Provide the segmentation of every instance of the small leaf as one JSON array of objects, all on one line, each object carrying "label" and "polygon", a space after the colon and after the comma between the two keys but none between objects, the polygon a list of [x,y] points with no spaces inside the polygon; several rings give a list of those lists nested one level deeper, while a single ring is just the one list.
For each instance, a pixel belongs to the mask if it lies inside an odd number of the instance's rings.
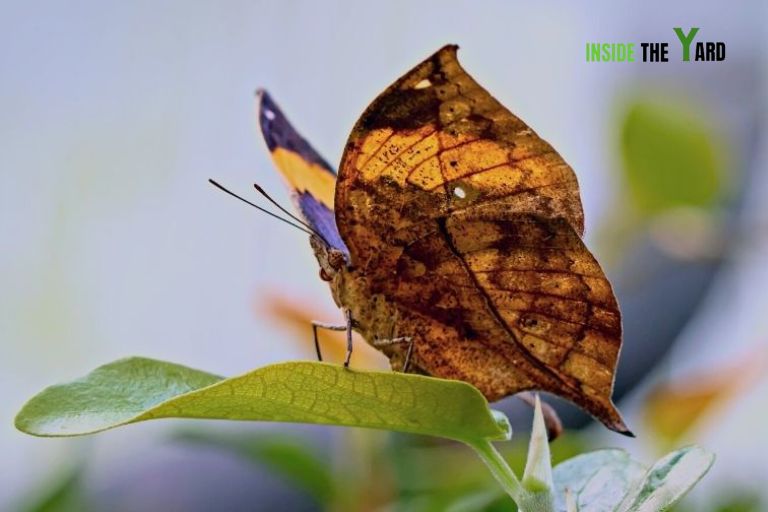
[{"label": "small leaf", "polygon": [[481,392],[466,383],[392,372],[369,372],[350,370],[340,366],[314,362],[294,362],[277,364],[257,369],[240,376],[227,379],[175,364],[142,358],[130,358],[102,366],[83,378],[72,382],[47,388],[28,402],[16,417],[16,427],[23,432],[39,436],[71,436],[89,434],[136,422],[161,418],[188,418],[296,422],[374,428],[437,436],[467,442],[489,439],[508,439],[510,430],[505,418],[493,414]]},{"label": "small leaf", "polygon": [[637,483],[617,508],[617,512],[655,512],[666,509],[681,498],[707,473],[714,461],[714,455],[698,446],[691,446],[670,453],[655,463],[642,480]]},{"label": "small leaf", "polygon": [[541,401],[538,394],[535,395],[534,414],[531,436],[526,465],[522,482],[523,486],[528,490],[534,492],[540,492],[551,491],[553,488],[553,481],[550,451],[549,446],[548,434],[542,411]]},{"label": "small leaf", "polygon": [[523,492],[516,500],[520,508],[527,511],[537,511],[548,512],[553,510],[554,502],[553,493],[554,489],[548,435],[543,415],[540,399],[538,393],[535,397],[533,423],[526,465],[523,478],[521,483]]},{"label": "small leaf", "polygon": [[634,483],[643,477],[646,470],[641,464],[632,460],[625,451],[616,449],[606,449],[592,452],[574,457],[556,466],[554,470],[554,478],[557,510],[562,511],[569,510],[565,501],[566,491],[569,491],[579,512],[611,512],[622,500]]}]

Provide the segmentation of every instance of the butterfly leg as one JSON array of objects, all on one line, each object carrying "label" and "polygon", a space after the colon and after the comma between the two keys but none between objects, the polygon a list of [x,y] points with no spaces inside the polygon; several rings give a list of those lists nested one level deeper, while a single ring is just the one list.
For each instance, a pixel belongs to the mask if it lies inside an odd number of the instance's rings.
[{"label": "butterfly leg", "polygon": [[398,337],[396,335],[396,330],[398,325],[399,315],[399,309],[395,309],[394,315],[390,327],[389,339],[385,340],[374,340],[374,346],[378,346],[389,345],[403,342],[408,343],[406,354],[401,371],[402,373],[406,373],[409,366],[414,344],[413,338],[408,336]]},{"label": "butterfly leg", "polygon": [[385,346],[403,343],[408,343],[408,346],[401,372],[406,373],[408,369],[413,350],[414,342],[414,338],[407,336],[397,337],[387,339],[374,339],[373,344],[376,348]]},{"label": "butterfly leg", "polygon": [[345,309],[344,311],[346,323],[345,328],[346,326],[347,351],[346,356],[344,363],[344,367],[348,369],[350,362],[353,348],[352,331],[353,322],[350,309]]},{"label": "butterfly leg", "polygon": [[408,347],[403,365],[402,369],[402,373],[406,373],[408,369],[410,362],[413,350],[414,344],[414,340],[411,336],[408,339]]},{"label": "butterfly leg", "polygon": [[318,328],[329,330],[336,331],[344,331],[348,330],[347,324],[341,325],[332,324],[315,321],[312,321],[313,336],[315,348],[316,350],[318,361],[323,361],[322,357],[321,352],[318,335]]}]

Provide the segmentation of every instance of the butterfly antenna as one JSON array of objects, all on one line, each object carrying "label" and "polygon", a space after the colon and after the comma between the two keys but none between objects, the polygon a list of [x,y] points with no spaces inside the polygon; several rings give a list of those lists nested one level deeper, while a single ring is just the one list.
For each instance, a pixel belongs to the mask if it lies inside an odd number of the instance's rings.
[{"label": "butterfly antenna", "polygon": [[303,220],[292,213],[282,206],[275,200],[258,184],[254,183],[253,185],[255,189],[271,203],[281,211],[294,220],[311,231],[322,240],[329,246],[330,245],[324,237],[319,233],[311,226]]},{"label": "butterfly antenna", "polygon": [[303,225],[297,224],[263,208],[246,199],[224,187],[213,179],[207,180],[213,185],[224,192],[259,210],[266,214],[283,222],[308,234],[319,236],[313,229],[308,229]]},{"label": "butterfly antenna", "polygon": [[293,214],[274,200],[260,185],[254,183],[253,187],[271,203],[275,206],[281,211],[300,224],[306,227],[306,228],[314,231],[312,227],[310,226],[303,220]]}]

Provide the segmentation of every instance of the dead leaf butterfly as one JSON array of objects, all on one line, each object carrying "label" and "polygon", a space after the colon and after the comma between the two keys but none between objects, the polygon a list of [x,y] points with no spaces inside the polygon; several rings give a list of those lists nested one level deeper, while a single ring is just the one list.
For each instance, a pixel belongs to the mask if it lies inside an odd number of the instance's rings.
[{"label": "dead leaf butterfly", "polygon": [[620,311],[608,279],[583,242],[584,219],[576,175],[556,151],[470,77],[457,61],[457,46],[448,45],[409,71],[374,100],[353,127],[337,173],[296,131],[266,92],[259,92],[259,122],[272,157],[291,188],[295,202],[321,268],[321,278],[329,282],[335,303],[345,312],[345,326],[323,326],[356,331],[390,358],[393,368],[472,383],[491,401],[536,388],[571,400],[617,432],[631,435],[610,399],[622,334]]}]

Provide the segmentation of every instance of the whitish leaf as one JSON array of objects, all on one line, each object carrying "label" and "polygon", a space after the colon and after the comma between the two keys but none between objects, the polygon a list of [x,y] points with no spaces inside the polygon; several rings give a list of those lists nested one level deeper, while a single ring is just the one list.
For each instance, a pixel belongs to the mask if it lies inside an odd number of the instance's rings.
[{"label": "whitish leaf", "polygon": [[551,492],[553,488],[553,481],[551,459],[547,429],[544,421],[541,403],[538,393],[535,397],[533,424],[526,465],[522,482],[523,486],[528,490],[534,492]]},{"label": "whitish leaf", "polygon": [[624,450],[610,449],[595,451],[569,459],[555,467],[553,476],[556,490],[556,506],[558,511],[568,510],[565,500],[566,489],[570,491],[578,512],[612,512],[635,483],[644,476],[645,469],[641,464],[631,459]]},{"label": "whitish leaf", "polygon": [[714,455],[698,446],[691,446],[670,453],[655,463],[640,482],[632,489],[616,510],[620,512],[655,512],[666,509],[677,501],[701,479],[714,462]]}]

